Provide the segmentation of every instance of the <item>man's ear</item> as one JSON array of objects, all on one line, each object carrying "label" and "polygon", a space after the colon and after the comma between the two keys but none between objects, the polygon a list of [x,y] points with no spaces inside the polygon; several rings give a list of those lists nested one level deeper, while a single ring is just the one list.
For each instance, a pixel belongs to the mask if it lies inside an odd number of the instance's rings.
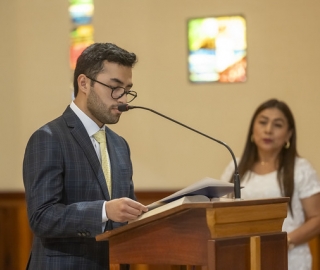
[{"label": "man's ear", "polygon": [[90,83],[86,76],[84,74],[80,74],[78,77],[77,81],[78,81],[79,92],[88,93],[88,92],[90,88],[89,82]]}]

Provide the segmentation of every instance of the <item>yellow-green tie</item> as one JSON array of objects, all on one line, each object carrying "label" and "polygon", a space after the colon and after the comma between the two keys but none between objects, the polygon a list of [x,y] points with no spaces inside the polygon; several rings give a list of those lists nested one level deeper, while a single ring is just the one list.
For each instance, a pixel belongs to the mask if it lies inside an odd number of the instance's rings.
[{"label": "yellow-green tie", "polygon": [[98,132],[93,135],[93,136],[100,146],[101,162],[102,167],[106,181],[110,197],[111,198],[112,191],[111,176],[111,172],[110,167],[108,154],[107,149],[106,139],[106,135],[104,130],[99,130]]}]

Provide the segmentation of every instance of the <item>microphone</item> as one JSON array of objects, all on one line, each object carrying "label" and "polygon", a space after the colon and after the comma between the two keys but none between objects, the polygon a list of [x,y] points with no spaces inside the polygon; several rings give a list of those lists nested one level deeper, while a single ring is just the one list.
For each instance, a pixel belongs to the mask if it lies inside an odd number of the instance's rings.
[{"label": "microphone", "polygon": [[175,120],[156,111],[149,108],[138,106],[131,106],[127,104],[120,104],[122,105],[118,105],[118,110],[121,112],[125,112],[129,110],[137,108],[147,110],[152,112],[175,123],[180,125],[201,135],[214,141],[226,147],[230,153],[232,157],[234,164],[235,169],[234,178],[234,189],[235,199],[241,199],[240,184],[240,177],[238,172],[238,168],[235,156],[233,152],[229,146],[225,143],[219,140],[209,136],[186,125]]}]

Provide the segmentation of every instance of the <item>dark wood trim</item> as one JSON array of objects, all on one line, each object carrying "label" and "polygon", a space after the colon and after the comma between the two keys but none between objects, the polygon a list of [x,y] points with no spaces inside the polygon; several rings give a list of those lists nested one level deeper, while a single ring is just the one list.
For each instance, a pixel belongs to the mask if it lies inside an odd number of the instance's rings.
[{"label": "dark wood trim", "polygon": [[0,192],[0,201],[3,200],[25,200],[25,192],[21,191],[22,192],[2,192],[4,191]]},{"label": "dark wood trim", "polygon": [[[164,191],[150,190],[136,190],[135,193],[139,201],[148,201],[153,202],[161,199],[168,196],[177,191],[178,190],[168,190]],[[21,191],[15,191],[11,192],[11,191],[6,192],[2,191],[1,193],[0,191],[0,201],[5,200],[25,200],[25,192]]]},{"label": "dark wood trim", "polygon": [[176,190],[166,191],[147,190],[143,191],[136,190],[135,193],[138,201],[143,204],[147,205],[166,197],[176,192]]}]

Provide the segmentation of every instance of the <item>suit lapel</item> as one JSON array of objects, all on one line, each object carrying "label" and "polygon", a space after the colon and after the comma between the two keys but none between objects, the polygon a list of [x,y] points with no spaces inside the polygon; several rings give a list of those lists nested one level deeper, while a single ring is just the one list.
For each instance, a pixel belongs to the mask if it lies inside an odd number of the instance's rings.
[{"label": "suit lapel", "polygon": [[63,114],[65,120],[68,127],[70,128],[70,132],[84,152],[86,156],[88,161],[92,168],[97,178],[96,179],[99,183],[104,194],[106,199],[110,200],[107,187],[105,178],[98,158],[91,141],[85,128],[80,120],[70,107],[68,107]]},{"label": "suit lapel", "polygon": [[113,140],[110,131],[110,130],[106,125],[106,133],[108,150],[111,168],[111,172],[112,190],[112,197],[117,198],[115,197],[119,197],[117,193],[120,189],[121,191],[120,184],[121,177],[119,174],[119,169],[115,169],[118,168],[120,163],[119,158],[116,152],[115,146],[116,144]]}]

